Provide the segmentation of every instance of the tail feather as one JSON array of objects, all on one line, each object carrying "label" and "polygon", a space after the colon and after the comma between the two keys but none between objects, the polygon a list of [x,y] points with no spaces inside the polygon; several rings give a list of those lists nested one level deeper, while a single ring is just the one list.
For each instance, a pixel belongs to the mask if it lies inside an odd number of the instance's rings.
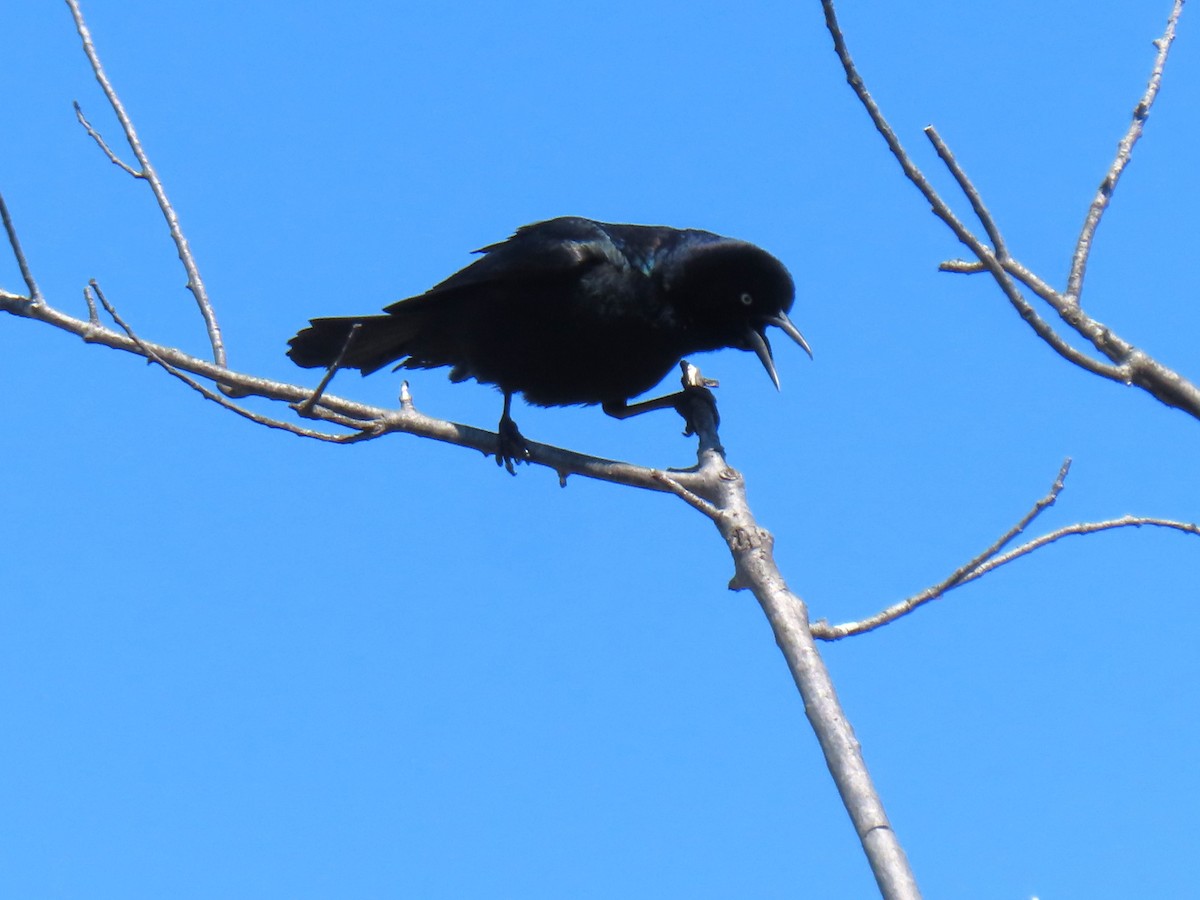
[{"label": "tail feather", "polygon": [[[346,347],[341,364],[343,368],[359,369],[366,375],[409,355],[408,345],[414,334],[415,322],[409,317],[393,315],[320,318],[310,320],[310,325],[291,338],[287,355],[299,366],[309,368],[331,366]],[[348,348],[346,342],[354,325],[360,326]]]}]

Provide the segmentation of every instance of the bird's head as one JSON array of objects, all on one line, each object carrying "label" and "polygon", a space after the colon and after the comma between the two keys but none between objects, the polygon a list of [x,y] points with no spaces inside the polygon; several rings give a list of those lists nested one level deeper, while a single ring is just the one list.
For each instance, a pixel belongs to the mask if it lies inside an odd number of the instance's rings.
[{"label": "bird's head", "polygon": [[752,351],[757,355],[778,390],[779,381],[766,331],[769,326],[779,327],[812,358],[810,346],[787,315],[793,304],[795,291],[791,276],[779,260],[755,245],[735,240],[723,240],[691,246],[675,260],[664,287],[672,305],[685,322],[698,351],[730,347]]}]

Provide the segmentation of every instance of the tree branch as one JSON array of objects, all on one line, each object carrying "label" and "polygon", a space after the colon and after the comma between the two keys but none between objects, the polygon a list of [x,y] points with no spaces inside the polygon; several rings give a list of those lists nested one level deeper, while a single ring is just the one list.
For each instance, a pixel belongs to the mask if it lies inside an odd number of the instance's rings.
[{"label": "tree branch", "polygon": [[288,422],[261,415],[236,404],[196,380],[165,361],[152,347],[138,337],[106,297],[96,281],[92,279],[87,290],[90,308],[95,308],[90,296],[93,291],[107,312],[137,346],[143,356],[211,401],[255,423],[271,428],[285,431],[301,436],[336,443],[345,443],[354,438],[353,434],[336,435],[303,428]]},{"label": "tree branch", "polygon": [[714,520],[733,558],[735,570],[730,589],[751,591],[763,609],[804,703],[806,715],[818,739],[828,767],[861,842],[882,896],[888,900],[915,900],[921,896],[911,867],[887,816],[846,713],[840,703],[831,677],[815,644],[804,601],[789,590],[773,556],[774,536],[758,525],[749,507],[742,475],[727,465],[720,448],[715,419],[700,412],[690,423],[700,437],[698,474],[704,482],[690,490],[696,495],[712,499],[691,504]]},{"label": "tree branch", "polygon": [[189,244],[181,228],[177,215],[161,181],[138,137],[134,126],[102,65],[77,0],[66,0],[74,20],[76,29],[95,76],[120,123],[128,143],[141,167],[140,172],[119,161],[83,116],[78,104],[74,104],[78,117],[111,161],[148,183],[166,220],[180,260],[187,275],[187,288],[193,295],[205,323],[215,362],[220,366],[226,366],[226,353],[217,319]]},{"label": "tree branch", "polygon": [[1044,511],[1054,504],[1062,490],[1072,462],[1068,458],[1063,464],[1051,488],[1018,522],[984,551],[957,569],[943,581],[917,594],[896,603],[865,619],[832,626],[823,620],[812,625],[813,636],[820,640],[834,641],[868,632],[889,624],[958,587],[967,584],[1000,567],[1070,535],[1084,535],[1117,528],[1149,526],[1162,527],[1200,536],[1200,525],[1154,517],[1125,516],[1100,522],[1078,523],[1066,526],[1034,539],[1006,553],[1000,552]]},{"label": "tree branch", "polygon": [[112,163],[136,179],[145,179],[146,177],[143,171],[136,170],[123,160],[119,158],[109,146],[103,137],[91,124],[84,114],[78,101],[74,101],[73,105],[77,120],[85,130],[88,135],[93,139],[99,148]]},{"label": "tree branch", "polygon": [[1118,145],[1116,156],[1100,185],[1087,213],[1073,256],[1064,299],[1067,304],[1075,307],[1079,303],[1088,260],[1096,231],[1124,170],[1130,161],[1133,148],[1141,136],[1147,119],[1159,91],[1169,51],[1175,37],[1176,28],[1185,0],[1175,0],[1164,34],[1154,42],[1158,51],[1145,93],[1134,108],[1130,127]]},{"label": "tree branch", "polygon": [[[853,62],[834,9],[833,0],[820,0],[834,48],[848,82],[909,181],[921,192],[934,212],[977,259],[978,263],[958,261],[941,264],[940,271],[969,274],[988,272],[1010,303],[1039,338],[1068,362],[1111,381],[1136,385],[1163,403],[1200,419],[1200,388],[1116,334],[1107,326],[1084,313],[1078,299],[1095,231],[1143,127],[1160,86],[1167,56],[1183,6],[1183,0],[1175,0],[1164,35],[1155,42],[1158,52],[1145,94],[1134,110],[1133,121],[1090,209],[1073,256],[1067,294],[1060,293],[1012,260],[997,224],[987,209],[980,194],[932,125],[924,130],[985,229],[995,249],[987,247],[955,215],[912,160],[875,101]],[[1046,321],[1022,295],[1016,281],[1026,285],[1057,312],[1061,319],[1114,364],[1104,363],[1075,348]]]},{"label": "tree branch", "polygon": [[27,302],[37,304],[42,302],[42,295],[23,250],[8,208],[2,194],[0,194],[0,214],[9,244],[29,293]]},{"label": "tree branch", "polygon": [[[807,605],[788,588],[773,557],[773,536],[758,525],[748,505],[743,477],[727,464],[719,440],[715,405],[698,401],[687,414],[688,428],[699,436],[698,463],[692,470],[668,471],[588,456],[529,441],[529,462],[555,469],[562,483],[571,474],[676,495],[713,521],[731,553],[735,573],[729,588],[751,590],[762,607],[804,702],[805,712],[885,898],[918,898],[916,882],[868,772],[860,749],[814,639],[832,640],[880,627],[961,585],[1063,537],[1128,526],[1153,525],[1200,535],[1196,524],[1129,516],[1104,522],[1071,524],[1004,553],[1004,549],[1058,498],[1070,465],[1065,462],[1049,492],[995,542],[936,586],[859,623],[809,626]],[[188,284],[207,325],[215,363],[141,339],[121,317],[94,281],[86,292],[87,321],[63,313],[43,301],[1,197],[0,208],[8,238],[29,291],[28,298],[0,290],[0,309],[151,361],[213,402],[258,424],[316,440],[353,443],[401,431],[492,454],[499,452],[499,437],[493,433],[418,413],[405,382],[398,410],[373,407],[325,393],[338,363],[329,369],[315,390],[229,370],[216,316],[175,213],[123,107],[103,70],[76,0],[66,0],[94,73],[119,121],[141,170],[122,163],[76,106],[80,122],[110,161],[151,185],[188,276]],[[932,127],[925,132],[969,201],[993,247],[988,247],[958,219],[911,160],[857,74],[834,16],[832,0],[822,0],[828,26],[849,82],[904,171],[956,237],[973,252],[979,263],[944,264],[945,271],[987,271],[1037,334],[1064,357],[1109,379],[1129,380],[1141,364],[1149,372],[1156,364],[1127,344],[1078,311],[1078,290],[1071,303],[1011,258],[997,224],[965,172]],[[1118,365],[1097,362],[1069,345],[1037,313],[1020,292],[1020,283],[1042,298]],[[231,402],[221,391],[290,404],[299,415],[349,428],[346,434],[332,434],[264,416]],[[1177,0],[1147,95],[1107,180],[1115,187],[1157,89],[1182,0]],[[1081,237],[1083,263],[1108,196]],[[92,292],[121,330],[106,328],[99,320]],[[684,366],[684,384],[704,388],[704,377]],[[1188,383],[1176,384],[1177,395],[1186,399]]]},{"label": "tree branch", "polygon": [[[80,337],[87,342],[130,353],[179,372],[185,372],[243,396],[254,396],[289,404],[302,404],[312,396],[313,389],[242,373],[190,355],[178,349],[107,328],[97,321],[80,319],[60,311],[44,301],[33,305],[27,297],[0,290],[0,310],[21,318],[34,320]],[[334,437],[338,442],[352,443],[396,432],[412,434],[491,455],[497,451],[498,436],[493,432],[428,416],[417,411],[410,402],[399,409],[376,407],[323,393],[311,415],[356,429],[354,434]],[[554,469],[562,480],[572,474],[602,481],[666,493],[673,490],[661,480],[659,469],[596,457],[529,440],[530,462]],[[694,471],[670,471],[669,478],[690,490],[700,482]],[[305,433],[306,429],[286,429],[299,436],[331,439]]]}]

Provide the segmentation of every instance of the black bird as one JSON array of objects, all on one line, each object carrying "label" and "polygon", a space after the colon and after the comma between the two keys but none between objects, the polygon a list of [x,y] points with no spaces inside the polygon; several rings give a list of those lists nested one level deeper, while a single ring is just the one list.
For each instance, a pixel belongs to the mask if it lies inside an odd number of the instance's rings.
[{"label": "black bird", "polygon": [[526,455],[523,439],[510,415],[511,395],[521,392],[529,403],[542,406],[601,404],[607,414],[621,418],[668,404],[652,401],[631,406],[628,401],[655,386],[685,355],[729,347],[755,352],[775,385],[780,386],[765,328],[777,325],[812,357],[806,341],[787,316],[794,299],[794,284],[785,266],[758,246],[700,230],[604,223],[577,217],[562,217],[521,227],[511,238],[476,251],[484,256],[425,292],[389,305],[380,316],[318,318],[289,341],[289,357],[301,367],[330,367],[341,356],[341,365],[369,374],[395,361],[407,370],[451,366],[451,381],[474,380],[495,385],[505,394],[497,462],[508,466]]}]

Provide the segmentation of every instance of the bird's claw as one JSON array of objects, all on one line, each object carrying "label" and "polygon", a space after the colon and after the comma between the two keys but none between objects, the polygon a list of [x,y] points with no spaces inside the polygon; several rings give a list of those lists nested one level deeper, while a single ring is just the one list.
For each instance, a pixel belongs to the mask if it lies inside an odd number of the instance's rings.
[{"label": "bird's claw", "polygon": [[689,437],[698,433],[706,426],[701,417],[711,417],[713,431],[720,425],[720,418],[715,395],[708,387],[700,384],[685,384],[682,391],[676,395],[675,409],[685,421],[684,437]]},{"label": "bird's claw", "polygon": [[516,475],[515,464],[528,461],[531,456],[526,440],[520,432],[514,420],[506,416],[500,420],[498,427],[498,445],[496,455],[497,466],[502,466],[512,475]]}]

